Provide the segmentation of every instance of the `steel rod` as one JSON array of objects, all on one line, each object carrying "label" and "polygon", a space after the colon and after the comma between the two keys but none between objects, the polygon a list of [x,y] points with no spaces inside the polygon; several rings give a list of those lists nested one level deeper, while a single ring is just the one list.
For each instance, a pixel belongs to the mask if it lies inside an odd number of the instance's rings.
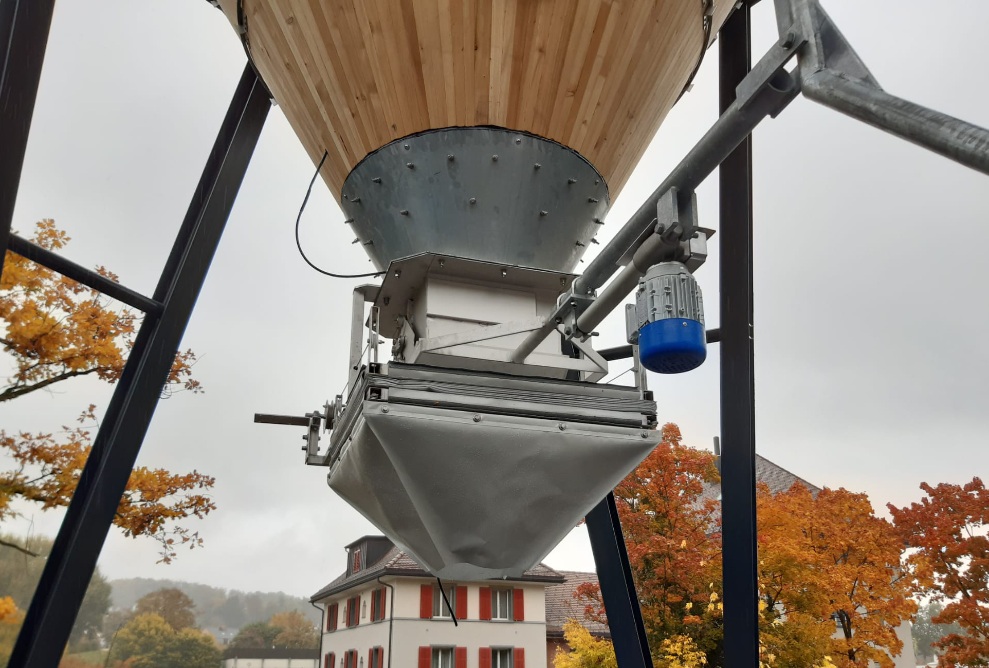
[{"label": "steel rod", "polygon": [[802,79],[802,91],[808,98],[828,107],[985,174],[989,174],[989,130],[894,96],[869,84],[843,78],[829,70],[824,70]]},{"label": "steel rod", "polygon": [[55,0],[3,0],[0,4],[0,274],[2,272],[31,124],[49,35]]},{"label": "steel rod", "polygon": [[106,277],[16,235],[11,234],[9,241],[9,250],[128,305],[150,314],[158,314],[161,310],[161,304]]},{"label": "steel rod", "polygon": [[[724,665],[728,668],[757,668],[759,661],[758,599],[756,546],[753,297],[752,139],[748,136],[722,163],[719,176],[720,206],[719,242],[720,256],[720,349],[721,395],[723,583],[724,587]],[[720,104],[722,109],[730,108],[735,100],[736,88],[751,67],[751,22],[749,5],[744,5],[733,13],[721,31],[719,40]]]},{"label": "steel rod", "polygon": [[[767,69],[768,79],[752,83],[753,96],[732,103],[688,154],[606,245],[574,284],[574,294],[590,295],[604,284],[621,266],[622,259],[630,252],[633,256],[649,238],[656,216],[658,200],[673,187],[685,193],[692,191],[719,166],[724,159],[741,143],[766,116],[778,114],[798,94],[797,84],[787,72],[774,70],[775,65]],[[601,305],[589,307],[590,315],[585,312],[579,326],[580,331],[588,333],[634,288],[635,278],[645,272],[630,261],[619,280],[614,281],[599,298]],[[556,327],[566,314],[565,304],[548,317],[542,327],[531,332],[510,356],[513,362],[521,364]],[[764,65],[783,62],[780,57],[790,53],[789,48],[778,44],[764,56]]]},{"label": "steel rod", "polygon": [[59,662],[143,440],[228,217],[270,107],[269,96],[249,65],[242,75],[158,285],[154,299],[164,302],[160,316],[147,316],[141,325],[121,378],[118,383],[49,556],[10,659],[10,667],[50,668]]},{"label": "steel rod", "polygon": [[656,208],[659,198],[671,188],[687,193],[696,189],[753,130],[767,115],[774,114],[792,98],[793,90],[790,77],[782,77],[757,93],[755,98],[742,105],[735,103],[727,107],[709,130],[605,246],[576,281],[577,291],[597,290],[619,269],[621,260],[629,250],[633,250],[656,220]]}]

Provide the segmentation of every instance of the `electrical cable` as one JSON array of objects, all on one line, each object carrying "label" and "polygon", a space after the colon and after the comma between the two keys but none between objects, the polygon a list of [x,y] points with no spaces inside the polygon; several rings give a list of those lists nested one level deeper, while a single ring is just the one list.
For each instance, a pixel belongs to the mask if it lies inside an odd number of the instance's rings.
[{"label": "electrical cable", "polygon": [[447,597],[446,593],[442,585],[441,579],[437,576],[437,581],[444,603],[445,603],[454,624],[454,626],[458,626],[458,621],[454,612]]},{"label": "electrical cable", "polygon": [[299,211],[295,224],[295,239],[298,250],[303,260],[313,269],[319,273],[330,277],[347,279],[352,278],[358,278],[375,277],[383,275],[385,271],[354,274],[340,274],[334,273],[321,269],[311,262],[304,252],[301,245],[299,233],[301,217],[306,206],[316,179],[328,155],[328,151],[324,151],[324,153],[309,184],[307,191]]}]

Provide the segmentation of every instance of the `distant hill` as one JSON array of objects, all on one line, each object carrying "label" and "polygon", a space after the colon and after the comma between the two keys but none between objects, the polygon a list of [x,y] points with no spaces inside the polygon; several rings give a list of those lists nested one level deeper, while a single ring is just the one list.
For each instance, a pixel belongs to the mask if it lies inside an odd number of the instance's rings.
[{"label": "distant hill", "polygon": [[110,581],[112,587],[111,606],[118,609],[130,609],[144,595],[162,588],[178,588],[195,602],[198,626],[206,628],[222,628],[234,630],[252,622],[265,621],[277,612],[297,610],[319,626],[321,613],[312,607],[306,598],[292,596],[281,592],[245,592],[214,587],[208,585],[163,579],[130,578]]}]

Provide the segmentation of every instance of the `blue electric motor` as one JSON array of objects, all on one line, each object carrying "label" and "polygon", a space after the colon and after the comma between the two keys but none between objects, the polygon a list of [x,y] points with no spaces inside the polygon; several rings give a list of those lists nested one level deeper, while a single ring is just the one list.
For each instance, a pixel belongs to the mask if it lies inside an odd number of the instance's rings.
[{"label": "blue electric motor", "polygon": [[640,281],[634,308],[630,305],[627,311],[630,342],[638,344],[640,361],[643,367],[654,372],[667,374],[682,373],[698,367],[706,358],[706,342],[701,289],[684,264],[677,262],[665,262],[653,266]]}]

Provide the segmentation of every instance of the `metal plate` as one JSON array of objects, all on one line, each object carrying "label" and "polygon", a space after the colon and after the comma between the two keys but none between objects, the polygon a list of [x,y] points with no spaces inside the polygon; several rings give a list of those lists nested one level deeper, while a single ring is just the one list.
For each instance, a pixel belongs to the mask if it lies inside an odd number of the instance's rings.
[{"label": "metal plate", "polygon": [[344,183],[341,205],[370,258],[379,269],[385,269],[393,260],[428,252],[563,272],[571,272],[591,241],[609,206],[609,192],[603,178],[582,156],[558,143],[524,133],[490,127],[439,129],[397,140],[369,155],[354,168]]}]

